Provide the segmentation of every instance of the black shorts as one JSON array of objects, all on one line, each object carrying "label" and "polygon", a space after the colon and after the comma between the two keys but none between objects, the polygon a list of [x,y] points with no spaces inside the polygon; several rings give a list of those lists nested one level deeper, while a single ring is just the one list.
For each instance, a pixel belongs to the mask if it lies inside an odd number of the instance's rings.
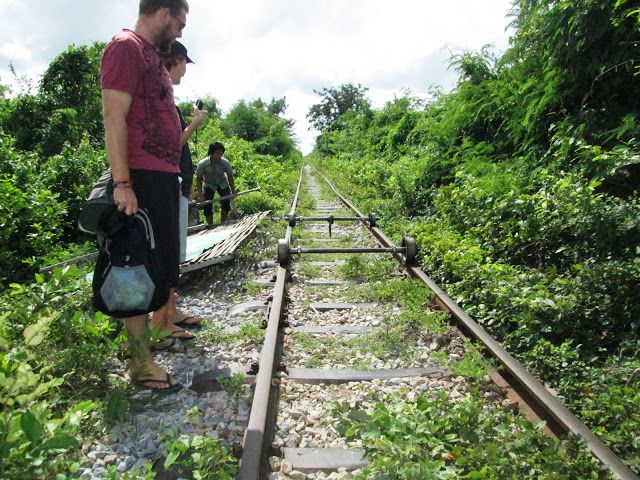
[{"label": "black shorts", "polygon": [[[222,211],[229,212],[231,208],[231,199],[228,199],[220,201]],[[211,200],[214,198],[215,192],[207,187],[205,187],[204,192],[204,196],[205,200]],[[217,191],[220,197],[222,197],[231,195],[231,191],[229,187],[223,188],[218,187]],[[212,215],[213,211],[213,204],[208,204],[203,207],[204,215]]]},{"label": "black shorts", "polygon": [[177,287],[179,276],[180,245],[179,238],[179,190],[178,173],[173,173],[145,170],[131,170],[130,173],[134,191],[137,197],[139,208],[144,208],[148,211],[149,217],[153,226],[156,239],[156,244],[164,264],[166,274],[171,287]]}]

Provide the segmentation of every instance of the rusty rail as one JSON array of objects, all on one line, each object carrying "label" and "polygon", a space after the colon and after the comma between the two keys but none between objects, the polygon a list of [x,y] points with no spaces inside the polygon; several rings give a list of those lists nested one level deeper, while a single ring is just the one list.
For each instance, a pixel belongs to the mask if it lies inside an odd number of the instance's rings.
[{"label": "rusty rail", "polygon": [[[278,265],[276,281],[272,295],[267,326],[259,361],[259,369],[256,379],[253,401],[247,427],[243,441],[243,450],[238,477],[241,480],[259,480],[265,471],[269,453],[267,449],[271,446],[265,442],[268,428],[268,416],[270,401],[274,396],[271,394],[274,387],[272,381],[278,360],[277,356],[280,319],[285,298],[288,272],[286,268]],[[295,196],[291,208],[291,212],[295,213],[303,177],[301,168],[300,176]],[[288,226],[285,238],[290,241],[293,227]]]},{"label": "rusty rail", "polygon": [[[624,480],[636,480],[640,478],[594,434],[591,430],[572,413],[555,397],[550,393],[540,381],[523,368],[521,363],[510,354],[477,323],[430,278],[419,267],[406,267],[410,274],[423,281],[434,294],[438,306],[452,315],[457,323],[457,327],[466,334],[482,344],[507,372],[506,376],[509,383],[537,416],[545,420],[553,433],[557,435],[571,433],[582,438],[593,455],[617,478]],[[342,202],[359,216],[364,216],[349,200],[344,197],[322,173],[318,173]],[[364,221],[363,223],[380,242],[387,247],[396,246],[378,227],[369,227]],[[402,256],[395,254],[396,259],[402,263]]]}]

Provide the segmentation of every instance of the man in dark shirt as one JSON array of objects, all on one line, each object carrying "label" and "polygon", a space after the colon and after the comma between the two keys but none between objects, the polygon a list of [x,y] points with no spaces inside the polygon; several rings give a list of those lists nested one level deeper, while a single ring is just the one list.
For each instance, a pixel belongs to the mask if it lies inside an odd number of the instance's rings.
[{"label": "man in dark shirt", "polygon": [[[113,178],[114,201],[118,209],[131,216],[141,207],[147,209],[158,240],[157,246],[163,258],[170,285],[177,286],[179,273],[178,206],[179,186],[178,179],[182,130],[175,106],[171,81],[157,51],[169,51],[171,45],[184,29],[189,8],[186,0],[140,0],[139,15],[133,30],[126,29],[114,37],[105,50],[101,66],[101,80],[107,154]],[[153,360],[148,343],[147,314],[123,319],[129,336],[131,356],[129,375],[142,387],[155,389],[175,389],[179,385]],[[166,324],[159,324],[158,329],[172,331]]]}]

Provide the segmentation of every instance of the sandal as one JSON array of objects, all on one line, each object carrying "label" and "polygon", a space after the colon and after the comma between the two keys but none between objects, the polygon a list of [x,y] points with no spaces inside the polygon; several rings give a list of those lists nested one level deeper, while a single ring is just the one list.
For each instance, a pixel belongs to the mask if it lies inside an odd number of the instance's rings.
[{"label": "sandal", "polygon": [[[193,340],[196,336],[192,334],[186,330],[182,329],[180,329],[173,332],[169,335],[169,338],[185,341]],[[189,335],[185,336],[178,336],[179,333],[186,333]]]},{"label": "sandal", "polygon": [[[169,373],[166,373],[165,379],[145,378],[133,380],[132,383],[133,385],[142,390],[151,390],[155,392],[164,394],[173,392],[178,391],[184,388],[179,382],[174,384],[171,383],[173,379]],[[159,383],[166,384],[166,387],[154,387],[148,384],[151,383]]]},{"label": "sandal", "polygon": [[[181,320],[182,321],[176,322],[173,324],[176,326],[180,326],[184,327],[195,328],[200,327],[203,320],[202,318],[193,316],[188,316]],[[188,321],[192,319],[194,319],[190,322]]]},{"label": "sandal", "polygon": [[168,350],[177,344],[176,337],[172,336],[174,335],[170,335],[166,337],[156,341],[149,347],[151,351],[159,351]]}]

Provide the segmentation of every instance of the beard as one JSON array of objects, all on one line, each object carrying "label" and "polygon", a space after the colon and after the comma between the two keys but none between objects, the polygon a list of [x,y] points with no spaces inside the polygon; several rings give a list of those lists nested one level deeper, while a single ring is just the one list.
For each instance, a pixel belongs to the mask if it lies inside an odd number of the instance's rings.
[{"label": "beard", "polygon": [[171,25],[167,24],[163,29],[159,31],[157,35],[154,43],[161,53],[167,54],[170,53],[171,46],[175,39],[171,34]]}]

